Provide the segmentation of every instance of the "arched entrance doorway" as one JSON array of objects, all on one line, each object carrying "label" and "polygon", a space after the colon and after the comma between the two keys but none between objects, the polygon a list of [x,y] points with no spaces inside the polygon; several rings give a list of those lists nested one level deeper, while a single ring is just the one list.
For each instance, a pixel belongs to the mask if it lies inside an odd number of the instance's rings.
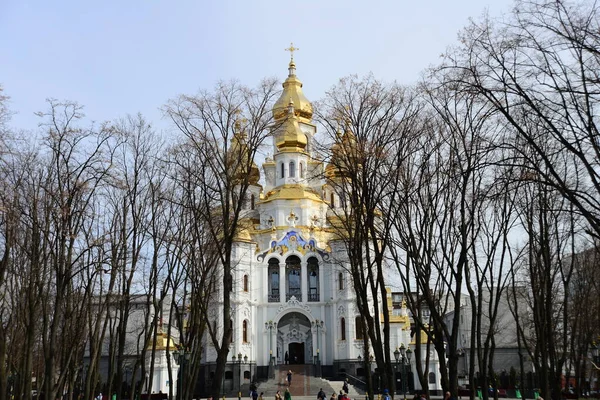
[{"label": "arched entrance doorway", "polygon": [[310,363],[313,358],[312,351],[312,343],[313,341],[310,322],[306,316],[298,312],[290,312],[282,317],[278,324],[278,354],[283,355],[282,360],[283,363],[298,364]]}]

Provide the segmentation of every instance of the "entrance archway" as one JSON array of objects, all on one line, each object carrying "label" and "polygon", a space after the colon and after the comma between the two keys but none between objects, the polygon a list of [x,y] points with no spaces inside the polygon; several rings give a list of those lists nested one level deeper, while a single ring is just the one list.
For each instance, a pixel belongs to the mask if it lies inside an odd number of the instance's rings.
[{"label": "entrance archway", "polygon": [[304,349],[305,349],[304,343],[289,343],[288,347],[289,357],[289,364],[305,364],[305,353]]},{"label": "entrance archway", "polygon": [[313,359],[312,348],[313,339],[311,331],[311,325],[309,319],[301,313],[292,311],[282,317],[279,321],[277,326],[278,330],[277,346],[278,350],[278,354],[282,355],[280,363],[299,364],[303,364]]}]

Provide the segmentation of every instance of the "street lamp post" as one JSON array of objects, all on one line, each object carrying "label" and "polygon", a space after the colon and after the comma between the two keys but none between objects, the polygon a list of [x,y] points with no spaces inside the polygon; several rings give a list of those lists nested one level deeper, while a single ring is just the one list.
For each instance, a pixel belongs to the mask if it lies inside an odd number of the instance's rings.
[{"label": "street lamp post", "polygon": [[87,380],[87,373],[89,368],[88,364],[84,364],[82,365],[81,376],[81,393],[85,393],[85,388]]},{"label": "street lamp post", "polygon": [[314,327],[316,331],[316,340],[317,338],[316,347],[315,366],[315,376],[318,377],[321,375],[320,360],[320,348],[319,329],[322,329],[324,325],[324,321],[317,319],[316,320],[312,322],[313,329]]},{"label": "street lamp post", "polygon": [[[242,360],[245,365],[248,359],[247,355],[246,354],[243,358],[241,351],[237,356],[239,373],[238,376],[239,379],[238,384],[238,399],[241,399],[241,394],[242,376]],[[236,359],[236,355],[233,355],[232,359],[235,364]]]},{"label": "street lamp post", "polygon": [[[398,348],[395,348],[397,349],[393,352],[396,363],[396,373],[398,373],[399,369],[400,352]],[[397,394],[400,388],[398,387],[396,387],[396,392]],[[397,383],[397,379],[396,377],[395,382],[396,386],[398,386]],[[402,385],[403,383],[403,378],[401,378],[402,380]]]},{"label": "street lamp post", "polygon": [[131,372],[132,368],[128,365],[127,364],[124,368],[125,378],[125,382],[126,392],[128,395],[130,390],[129,373]]},{"label": "street lamp post", "polygon": [[399,349],[397,348],[393,353],[396,361],[396,365],[401,364],[401,377],[402,391],[404,394],[404,399],[406,400],[406,393],[408,389],[407,380],[408,380],[407,375],[408,375],[406,371],[407,367],[411,369],[410,364],[412,354],[412,350],[410,348],[406,348],[403,343],[402,343]]},{"label": "street lamp post", "polygon": [[[599,349],[598,345],[594,342],[592,342],[591,347],[592,356],[594,365],[594,369],[598,370],[599,366],[598,367],[599,361]],[[598,386],[599,382],[598,376],[596,379],[596,386]],[[593,389],[598,390],[600,387],[596,387]]]},{"label": "street lamp post", "polygon": [[277,323],[272,321],[267,321],[269,322],[265,322],[265,329],[269,331],[269,337],[268,335],[269,345],[269,378],[273,378],[275,377],[274,368],[274,358],[272,348],[271,349],[272,343],[272,335],[275,330],[276,333],[277,327]]},{"label": "street lamp post", "polygon": [[242,374],[241,370],[242,358],[242,354],[240,353],[238,353],[238,358],[239,372],[238,391],[238,398],[241,398],[241,388]]},{"label": "street lamp post", "polygon": [[174,360],[178,364],[182,366],[179,372],[179,379],[177,385],[177,398],[182,400],[183,396],[183,392],[185,387],[184,384],[185,371],[186,365],[189,361],[191,355],[191,351],[186,351],[185,348],[180,351],[176,349],[173,353]]}]

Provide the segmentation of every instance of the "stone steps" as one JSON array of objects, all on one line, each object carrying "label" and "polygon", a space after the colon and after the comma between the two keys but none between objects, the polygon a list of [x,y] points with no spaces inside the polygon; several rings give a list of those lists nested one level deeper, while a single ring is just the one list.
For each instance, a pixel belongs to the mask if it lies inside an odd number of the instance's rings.
[{"label": "stone steps", "polygon": [[[264,400],[274,399],[274,395],[278,389],[282,395],[287,387],[287,374],[288,370],[292,370],[292,380],[289,389],[292,396],[292,400],[299,396],[316,399],[317,394],[322,387],[328,399],[335,390],[331,385],[330,381],[314,376],[314,372],[313,365],[305,364],[307,365],[284,365],[277,368],[275,372],[275,378],[260,383],[257,389],[258,393],[264,392]],[[339,393],[339,388],[336,392]]]}]

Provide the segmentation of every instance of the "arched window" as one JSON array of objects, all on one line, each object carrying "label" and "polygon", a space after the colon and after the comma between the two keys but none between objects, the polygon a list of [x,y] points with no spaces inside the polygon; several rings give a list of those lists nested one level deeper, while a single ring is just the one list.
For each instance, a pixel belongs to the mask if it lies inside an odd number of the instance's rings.
[{"label": "arched window", "polygon": [[249,279],[248,275],[244,275],[243,280],[243,290],[244,292],[248,292],[249,290]]},{"label": "arched window", "polygon": [[330,206],[333,208],[335,208],[335,196],[333,192],[330,195]]},{"label": "arched window", "polygon": [[253,194],[251,194],[250,201],[250,207],[253,211],[255,208],[255,195]]},{"label": "arched window", "polygon": [[294,161],[290,161],[289,166],[289,177],[295,177],[295,163]]},{"label": "arched window", "polygon": [[435,385],[436,381],[436,376],[434,372],[430,372],[429,375],[429,383],[434,383]]},{"label": "arched window", "polygon": [[247,320],[244,320],[242,325],[243,335],[243,343],[248,343],[248,331],[247,333],[248,328],[248,324]]},{"label": "arched window", "polygon": [[339,290],[343,290],[344,288],[344,277],[342,272],[339,272],[338,277]]},{"label": "arched window", "polygon": [[287,297],[286,301],[290,299],[294,296],[301,301],[301,275],[300,258],[296,256],[292,255],[286,259],[286,275],[287,279],[286,296]]},{"label": "arched window", "polygon": [[308,301],[319,301],[319,267],[317,258],[312,257],[307,260],[307,268],[308,292]]},{"label": "arched window", "polygon": [[343,316],[340,321],[341,335],[341,340],[346,340],[346,328],[345,319]]},{"label": "arched window", "polygon": [[363,321],[361,317],[357,316],[355,319],[355,336],[356,340],[361,340],[364,338],[363,335],[364,330],[363,327]]},{"label": "arched window", "polygon": [[268,271],[269,275],[268,280],[269,288],[269,292],[268,296],[269,302],[280,302],[280,286],[279,265],[279,261],[275,258],[270,258],[268,264]]},{"label": "arched window", "polygon": [[232,318],[230,321],[230,342],[234,342],[235,335],[233,334],[234,332],[234,326]]},{"label": "arched window", "polygon": [[304,168],[304,164],[305,163],[301,162],[299,164],[299,174],[300,178],[304,178],[305,176]]},{"label": "arched window", "polygon": [[280,163],[280,177],[283,178],[285,177],[285,167],[284,163]]}]

